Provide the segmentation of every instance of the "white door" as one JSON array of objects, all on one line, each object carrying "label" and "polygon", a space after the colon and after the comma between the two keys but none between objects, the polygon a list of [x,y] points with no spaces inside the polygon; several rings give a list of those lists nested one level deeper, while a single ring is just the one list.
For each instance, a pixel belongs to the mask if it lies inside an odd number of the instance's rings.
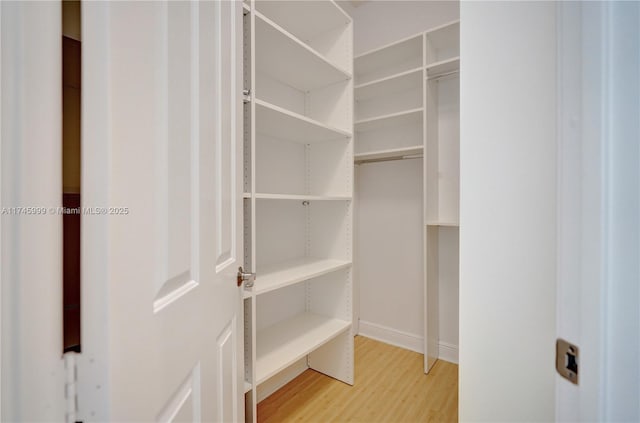
[{"label": "white door", "polygon": [[83,121],[82,220],[82,353],[78,359],[78,420],[86,421],[243,421],[243,359],[242,314],[238,313],[242,288],[236,285],[236,275],[240,262],[242,244],[241,145],[242,98],[240,93],[242,53],[241,2],[82,2],[83,53],[82,106]]}]

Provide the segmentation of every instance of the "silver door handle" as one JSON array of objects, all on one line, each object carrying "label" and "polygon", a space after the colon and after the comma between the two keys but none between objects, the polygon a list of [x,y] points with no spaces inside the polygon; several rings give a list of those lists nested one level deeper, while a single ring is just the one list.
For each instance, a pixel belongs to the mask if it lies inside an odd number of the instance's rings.
[{"label": "silver door handle", "polygon": [[253,287],[256,275],[255,273],[245,272],[242,267],[238,267],[237,282],[237,286],[241,286],[244,281],[245,285],[245,288],[249,288]]}]

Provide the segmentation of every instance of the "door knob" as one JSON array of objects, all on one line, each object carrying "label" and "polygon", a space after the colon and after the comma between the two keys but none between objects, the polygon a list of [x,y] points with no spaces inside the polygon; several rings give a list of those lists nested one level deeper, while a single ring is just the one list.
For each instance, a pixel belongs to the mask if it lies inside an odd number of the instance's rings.
[{"label": "door knob", "polygon": [[244,281],[245,283],[245,288],[249,288],[253,287],[256,275],[255,273],[245,272],[242,267],[238,267],[237,282],[237,286],[241,286]]}]

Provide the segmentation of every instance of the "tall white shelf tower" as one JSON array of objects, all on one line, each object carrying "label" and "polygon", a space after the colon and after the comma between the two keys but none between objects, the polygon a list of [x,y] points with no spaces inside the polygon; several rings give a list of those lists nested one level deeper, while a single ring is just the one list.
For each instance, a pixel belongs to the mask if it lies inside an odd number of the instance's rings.
[{"label": "tall white shelf tower", "polygon": [[244,192],[245,269],[256,273],[255,285],[245,290],[244,308],[245,330],[245,396],[246,420],[256,422],[256,403],[308,367],[350,384],[354,378],[352,253],[353,197],[353,24],[351,18],[333,1],[252,1],[244,1]]}]

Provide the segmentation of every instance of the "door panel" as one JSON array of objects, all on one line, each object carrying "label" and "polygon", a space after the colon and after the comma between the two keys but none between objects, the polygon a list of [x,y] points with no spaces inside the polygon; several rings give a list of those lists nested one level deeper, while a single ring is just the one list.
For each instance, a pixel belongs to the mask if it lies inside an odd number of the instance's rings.
[{"label": "door panel", "polygon": [[165,408],[158,416],[156,421],[161,422],[196,422],[201,421],[200,368],[199,363],[193,369],[187,378],[170,399]]},{"label": "door panel", "polygon": [[155,104],[157,109],[156,126],[157,146],[156,150],[157,202],[154,212],[158,236],[156,266],[159,274],[156,280],[161,283],[154,302],[154,310],[157,311],[186,294],[198,286],[199,251],[197,206],[198,202],[198,156],[200,140],[197,122],[199,109],[198,70],[199,57],[197,23],[199,12],[198,4],[180,3],[170,3],[160,10],[159,36],[156,40],[158,77]]},{"label": "door panel", "polygon": [[236,340],[237,334],[234,329],[235,323],[233,320],[222,332],[217,339],[218,372],[217,375],[218,394],[217,398],[218,414],[218,421],[222,421],[226,422],[233,421],[238,421],[237,408],[237,396],[234,395],[235,389],[235,379],[234,374],[238,369],[236,363]]},{"label": "door panel", "polygon": [[[241,303],[241,290],[234,281],[242,230],[239,219],[241,195],[238,173],[241,156],[236,119],[241,119],[236,99],[241,95],[237,82],[241,66],[236,53],[241,4],[234,2],[128,2],[101,4],[87,3],[83,10],[84,31],[84,48],[102,47],[107,55],[108,71],[103,73],[104,96],[83,97],[84,141],[92,145],[83,150],[85,201],[102,201],[112,207],[128,208],[129,214],[101,216],[87,223],[86,248],[107,249],[103,256],[89,254],[83,265],[83,281],[96,281],[83,288],[83,302],[98,304],[97,308],[83,307],[83,328],[87,333],[86,354],[80,361],[80,414],[84,420],[230,421],[242,420],[240,403],[242,358],[241,339],[242,317],[236,317]],[[93,53],[84,69],[105,58]],[[95,129],[102,124],[109,132],[105,141]],[[106,156],[92,143],[107,142]],[[101,168],[107,159],[106,181],[99,179]],[[107,293],[104,307],[96,298]],[[106,404],[97,412],[90,404]],[[100,270],[108,272],[106,278],[100,278]]]},{"label": "door panel", "polygon": [[[238,134],[236,125],[219,126],[222,133],[217,137],[216,148],[217,159],[216,166],[219,170],[216,201],[217,205],[217,219],[216,224],[217,241],[216,270],[221,271],[227,266],[233,263],[236,258],[235,253],[236,226],[235,221],[237,200],[235,196],[236,176],[236,151],[228,140],[235,140]],[[236,102],[237,96],[232,87],[236,86],[236,74],[223,64],[237,62],[237,57],[234,33],[237,29],[237,23],[234,19],[234,4],[227,2],[219,3],[220,11],[221,43],[229,43],[230,48],[221,50],[220,59],[217,63],[220,76],[224,81],[231,81],[231,84],[223,84],[221,94],[218,98],[219,119],[223,122],[238,122],[238,108]]]}]

